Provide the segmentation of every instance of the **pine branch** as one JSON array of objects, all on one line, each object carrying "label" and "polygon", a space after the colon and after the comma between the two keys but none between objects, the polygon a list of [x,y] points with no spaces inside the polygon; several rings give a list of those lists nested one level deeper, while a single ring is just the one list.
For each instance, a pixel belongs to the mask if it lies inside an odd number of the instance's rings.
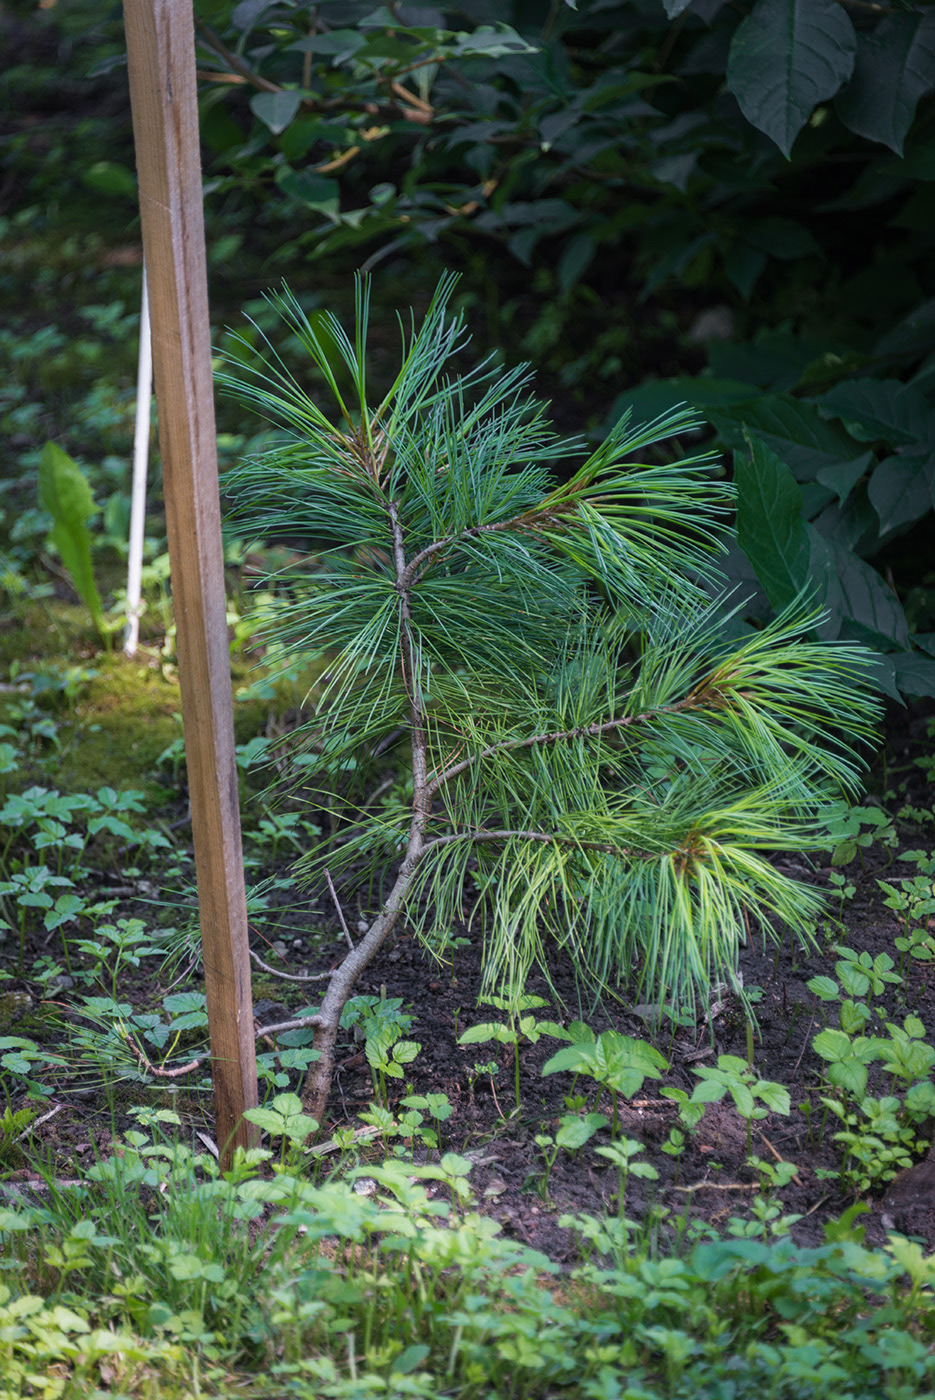
[{"label": "pine branch", "polygon": [[451,766],[430,780],[427,785],[427,795],[432,798],[453,778],[488,758],[506,752],[543,745],[553,744],[584,737],[595,738],[656,719],[699,707],[692,696],[681,701],[631,716],[626,716],[572,728],[499,741]]}]

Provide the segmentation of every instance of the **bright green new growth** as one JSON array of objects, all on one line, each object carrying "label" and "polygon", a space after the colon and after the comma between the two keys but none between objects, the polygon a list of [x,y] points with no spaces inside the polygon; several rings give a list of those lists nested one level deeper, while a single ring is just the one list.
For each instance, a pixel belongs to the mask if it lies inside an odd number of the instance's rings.
[{"label": "bright green new growth", "polygon": [[[397,876],[372,924],[334,976],[319,1013],[317,1087],[305,1106],[318,1119],[331,1070],[328,1042],[353,983],[401,915],[440,952],[465,913],[485,931],[486,991],[517,999],[533,964],[549,970],[556,946],[566,948],[582,978],[599,986],[626,985],[654,998],[684,1004],[717,975],[730,977],[750,916],[805,932],[819,907],[819,894],[775,870],[766,853],[822,845],[825,804],[857,786],[853,743],[868,734],[877,709],[864,686],[860,647],[811,640],[815,616],[800,600],[768,627],[739,641],[726,636],[723,599],[714,599],[733,496],[708,455],[655,466],[632,460],[644,448],[692,429],[694,419],[681,409],[636,430],[625,416],[593,454],[551,432],[542,405],[527,396],[528,371],[485,364],[470,374],[445,378],[446,362],[465,344],[461,319],[445,314],[455,280],[442,281],[420,328],[403,329],[402,367],[381,402],[369,398],[366,367],[367,287],[359,284],[353,340],[330,314],[310,320],[288,290],[269,298],[324,376],[338,407],[332,422],[276,356],[224,381],[293,439],[241,464],[225,480],[240,522],[259,534],[325,539],[329,547],[306,566],[276,577],[282,600],[269,632],[290,654],[328,655],[327,678],[308,729],[325,775],[402,731],[411,765],[412,799],[362,811],[358,826],[301,858],[301,874],[312,885],[329,872],[396,866]],[[549,468],[576,455],[585,459],[566,483],[556,485]]]},{"label": "bright green new growth", "polygon": [[77,592],[87,607],[100,637],[109,650],[111,636],[94,578],[91,555],[91,536],[87,522],[98,510],[90,487],[79,465],[55,443],[49,442],[44,446],[39,467],[39,498],[41,506],[51,515],[53,523],[50,537],[71,577]]}]

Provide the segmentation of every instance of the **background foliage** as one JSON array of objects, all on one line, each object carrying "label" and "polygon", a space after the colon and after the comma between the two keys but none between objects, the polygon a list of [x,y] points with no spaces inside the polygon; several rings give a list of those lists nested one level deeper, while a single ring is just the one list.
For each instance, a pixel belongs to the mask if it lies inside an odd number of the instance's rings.
[{"label": "background foliage", "polygon": [[[935,480],[935,420],[926,400],[932,376],[931,214],[935,9],[912,3],[879,10],[827,0],[761,0],[753,7],[708,0],[626,3],[467,5],[453,13],[424,6],[213,4],[200,5],[206,140],[213,153],[214,189],[227,195],[264,190],[264,218],[288,224],[298,210],[311,222],[282,250],[285,257],[353,250],[371,266],[429,243],[446,259],[477,264],[478,248],[506,254],[529,273],[503,269],[503,280],[547,295],[526,337],[526,351],[553,364],[567,387],[594,371],[609,381],[622,369],[616,302],[636,279],[636,306],[663,288],[727,301],[696,317],[694,339],[709,346],[705,372],[641,390],[636,407],[651,417],[681,397],[699,407],[734,460],[741,491],[738,582],[759,581],[760,614],[812,586],[830,613],[825,634],[860,637],[888,656],[877,672],[887,693],[935,691],[928,595],[913,595],[910,618],[901,605],[893,545],[929,517]],[[593,324],[609,302],[611,314],[587,353],[572,355],[578,324]],[[625,387],[610,419],[634,397]]]},{"label": "background foliage", "polygon": [[[352,266],[376,268],[375,305],[421,304],[444,266],[463,271],[459,300],[482,347],[535,362],[560,428],[588,420],[598,434],[629,404],[648,419],[683,399],[702,412],[741,484],[740,543],[730,566],[758,621],[808,586],[831,613],[824,633],[864,640],[880,650],[879,683],[890,695],[935,691],[935,582],[928,556],[935,465],[930,397],[935,316],[932,246],[935,8],[925,0],[902,0],[881,9],[832,0],[662,1],[467,1],[457,9],[353,0],[308,4],[196,0],[209,248],[219,316],[245,303],[265,323],[256,294],[288,271],[306,310],[344,298]],[[83,326],[61,333],[56,309],[15,308],[0,426],[32,473],[43,434],[68,433],[66,445],[91,472],[101,506],[123,488],[105,462],[128,434],[129,374],[107,392],[107,343],[133,334],[137,271],[112,265],[113,242],[138,236],[119,5],[104,3],[34,11],[19,0],[3,12],[8,51],[4,183],[12,212],[0,232],[19,266],[36,267],[40,288],[61,284],[62,263],[96,266],[114,314],[97,308],[93,351]],[[75,423],[50,412],[63,381],[94,378],[97,397]],[[42,26],[49,66],[15,62],[27,20]],[[245,443],[232,416],[223,450],[235,454]],[[20,539],[47,524],[18,510]]]}]

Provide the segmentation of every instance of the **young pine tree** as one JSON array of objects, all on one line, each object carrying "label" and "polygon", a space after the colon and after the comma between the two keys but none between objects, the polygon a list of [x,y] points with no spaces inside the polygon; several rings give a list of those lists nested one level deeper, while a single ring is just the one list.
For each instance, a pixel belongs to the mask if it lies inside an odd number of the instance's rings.
[{"label": "young pine tree", "polygon": [[[517,999],[534,963],[547,970],[562,947],[586,982],[683,1004],[718,977],[732,977],[749,918],[806,933],[821,897],[773,867],[768,852],[814,848],[821,840],[823,806],[857,784],[854,744],[869,735],[877,707],[862,681],[863,655],[855,645],[814,641],[815,614],[797,604],[764,630],[741,633],[719,593],[717,558],[729,533],[732,493],[708,455],[655,466],[633,460],[642,449],[696,426],[682,409],[638,429],[624,416],[596,452],[557,437],[528,391],[529,371],[485,364],[465,375],[445,371],[465,342],[462,320],[446,312],[454,282],[445,278],[419,328],[402,326],[401,366],[387,394],[372,400],[367,379],[368,286],[359,282],[353,336],[330,314],[311,321],[288,290],[269,298],[323,377],[335,405],[327,413],[274,354],[224,377],[237,394],[287,431],[287,441],[235,468],[225,480],[239,519],[255,534],[330,541],[314,562],[270,581],[279,596],[269,635],[291,655],[328,658],[305,734],[328,773],[392,740],[409,779],[406,801],[362,807],[355,824],[299,860],[299,875],[320,889],[325,871],[367,878],[376,866],[387,872],[381,908],[328,982],[317,1016],[315,1044],[321,1055],[305,1084],[305,1110],[320,1120],[329,1088],[339,1016],[355,982],[401,918],[439,951],[464,918],[483,930],[486,989]],[[584,458],[565,484],[556,484],[550,467]],[[328,805],[328,792],[307,793],[310,804]]]}]

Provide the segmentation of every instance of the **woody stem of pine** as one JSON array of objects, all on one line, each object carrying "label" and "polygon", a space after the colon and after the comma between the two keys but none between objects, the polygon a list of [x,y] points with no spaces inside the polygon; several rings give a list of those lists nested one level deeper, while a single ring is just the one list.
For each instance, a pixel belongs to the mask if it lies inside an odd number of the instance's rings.
[{"label": "woody stem of pine", "polygon": [[334,1070],[334,1050],[341,1014],[358,978],[379,950],[395,926],[425,846],[425,831],[433,803],[427,780],[428,762],[424,702],[413,646],[410,595],[411,575],[407,574],[405,542],[395,501],[387,503],[393,538],[393,555],[399,611],[399,662],[401,676],[409,702],[413,788],[412,816],[405,855],[393,886],[381,910],[365,934],[334,972],[316,1018],[315,1047],[320,1056],[310,1067],[302,1092],[303,1110],[322,1123]]}]

